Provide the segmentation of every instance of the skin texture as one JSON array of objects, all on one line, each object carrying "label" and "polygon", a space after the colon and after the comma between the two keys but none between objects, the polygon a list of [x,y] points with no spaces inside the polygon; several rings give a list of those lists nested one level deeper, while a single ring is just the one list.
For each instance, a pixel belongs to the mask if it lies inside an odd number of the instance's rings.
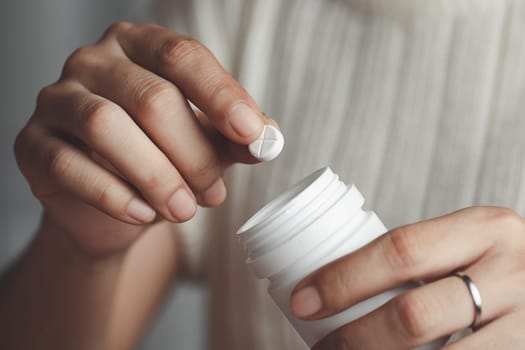
[{"label": "skin texture", "polygon": [[[34,113],[16,140],[15,151],[19,167],[44,208],[42,222],[27,252],[0,278],[0,349],[130,349],[135,344],[181,267],[175,223],[190,220],[198,206],[218,206],[227,195],[222,173],[232,162],[255,163],[245,146],[257,138],[265,123],[274,123],[261,112],[251,97],[220,65],[211,53],[197,41],[154,25],[119,23],[109,28],[98,43],[76,50],[66,62],[60,80],[42,89]],[[374,312],[336,331],[317,345],[317,349],[407,349],[469,326],[473,317],[472,303],[463,282],[456,277],[447,277],[453,270],[464,270],[476,282],[482,294],[484,311],[481,329],[446,349],[519,349],[525,341],[522,329],[525,319],[525,226],[522,218],[510,210],[502,208],[469,208],[446,216],[398,228],[356,252],[327,266],[300,283],[292,297],[291,307],[300,318],[311,319],[326,317],[382,291],[412,280],[426,280],[428,284],[401,295]],[[303,313],[304,305],[321,308],[310,315]],[[200,110],[193,110],[188,100]]]},{"label": "skin texture", "polygon": [[483,308],[480,328],[466,337],[446,346],[445,350],[468,349],[521,349],[525,343],[525,335],[522,330],[525,320],[525,221],[510,209],[494,207],[472,207],[440,217],[397,228],[357,251],[322,268],[308,277],[298,285],[292,294],[290,307],[297,317],[309,320],[318,319],[335,314],[371,296],[411,281],[426,281],[424,285],[399,295],[378,309],[365,316],[338,329],[315,346],[314,350],[333,349],[410,349],[464,329],[472,324],[474,317],[473,302],[464,282],[460,278],[449,275],[455,271],[463,271],[470,276],[480,290]]},{"label": "skin texture", "polygon": [[[59,80],[41,90],[34,113],[16,140],[15,152],[19,167],[44,209],[42,222],[35,239],[27,251],[0,280],[0,349],[126,349],[132,347],[160,302],[180,267],[175,223],[190,220],[199,205],[212,207],[221,204],[227,195],[222,172],[234,162],[256,163],[246,146],[258,137],[265,124],[275,123],[264,115],[250,96],[224,69],[209,50],[195,40],[151,24],[118,23],[110,27],[96,44],[78,49],[66,60]],[[188,101],[198,108],[193,110]]]}]

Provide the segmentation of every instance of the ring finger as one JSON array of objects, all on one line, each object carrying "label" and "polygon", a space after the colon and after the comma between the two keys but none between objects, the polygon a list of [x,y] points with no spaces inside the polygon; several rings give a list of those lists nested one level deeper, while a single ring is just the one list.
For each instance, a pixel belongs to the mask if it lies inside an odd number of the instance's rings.
[{"label": "ring finger", "polygon": [[46,99],[56,106],[47,106],[52,111],[61,111],[45,121],[52,129],[69,134],[80,140],[106,160],[128,181],[139,190],[147,201],[160,213],[166,218],[175,221],[185,221],[192,217],[196,209],[195,204],[195,198],[182,177],[168,159],[147,136],[119,106],[100,96],[91,93],[78,83],[72,82],[64,82],[46,89]]},{"label": "ring finger", "polygon": [[[371,313],[351,323],[337,331],[322,342],[316,349],[339,348],[327,346],[343,342],[351,348],[364,349],[406,349],[419,346],[469,327],[473,322],[475,311],[472,298],[465,283],[456,276],[448,276],[425,285],[405,292]],[[514,307],[515,293],[508,282],[508,276],[501,273],[501,266],[496,268],[497,263],[489,260],[478,263],[464,272],[472,278],[481,293],[482,301],[482,315],[481,324],[485,324],[501,316]],[[380,337],[374,336],[381,333]]]},{"label": "ring finger", "polygon": [[467,350],[490,349],[521,350],[525,341],[525,332],[516,332],[516,325],[524,324],[525,316],[525,312],[520,311],[508,315],[489,324],[483,328],[443,348],[443,350]]}]

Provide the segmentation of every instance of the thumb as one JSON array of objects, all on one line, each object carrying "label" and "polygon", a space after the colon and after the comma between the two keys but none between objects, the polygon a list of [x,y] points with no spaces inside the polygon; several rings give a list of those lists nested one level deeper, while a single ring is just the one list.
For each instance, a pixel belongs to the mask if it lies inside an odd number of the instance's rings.
[{"label": "thumb", "polygon": [[[249,150],[249,146],[235,143],[225,137],[214,126],[202,111],[195,108],[193,108],[196,117],[214,146],[222,161],[223,167],[226,168],[236,163],[251,164],[257,164],[262,161],[252,155]],[[263,112],[264,125],[270,125],[280,130],[278,123],[273,119],[269,117]]]}]

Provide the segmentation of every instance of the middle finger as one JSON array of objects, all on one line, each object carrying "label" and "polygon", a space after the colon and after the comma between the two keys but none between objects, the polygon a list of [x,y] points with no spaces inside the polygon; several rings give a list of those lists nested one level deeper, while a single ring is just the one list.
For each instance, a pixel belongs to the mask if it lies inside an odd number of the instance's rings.
[{"label": "middle finger", "polygon": [[151,205],[166,218],[176,222],[185,221],[191,218],[196,210],[195,203],[195,198],[182,177],[169,160],[132,120],[122,108],[110,101],[100,96],[93,94],[76,82],[62,82],[46,89],[48,105],[44,107],[50,116],[45,122],[48,127],[63,135],[70,135],[79,140],[100,156],[113,167],[130,183],[138,189],[147,201]]},{"label": "middle finger", "polygon": [[155,74],[137,65],[122,55],[116,53],[109,56],[105,62],[97,64],[89,68],[89,74],[80,74],[77,79],[92,92],[102,96],[114,102],[123,108],[167,157],[182,175],[199,200],[200,204],[212,206],[220,204],[224,200],[225,194],[224,183],[222,179],[223,170],[218,151],[214,149],[195,116],[186,99],[175,85]]}]

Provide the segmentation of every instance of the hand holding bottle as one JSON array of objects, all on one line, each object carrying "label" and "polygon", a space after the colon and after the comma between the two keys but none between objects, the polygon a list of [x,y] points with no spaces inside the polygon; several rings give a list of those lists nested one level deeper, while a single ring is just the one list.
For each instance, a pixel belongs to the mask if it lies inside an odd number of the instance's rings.
[{"label": "hand holding bottle", "polygon": [[[411,281],[427,281],[425,285],[405,292],[371,313],[338,329],[318,344],[314,349],[409,349],[476,324],[476,331],[443,349],[449,350],[464,349],[484,349],[491,343],[491,348],[506,349],[521,349],[525,341],[525,336],[522,330],[525,319],[525,221],[516,213],[506,208],[490,207],[472,207],[441,217],[401,227],[391,231],[361,249],[342,258],[322,268],[305,279],[297,286],[291,298],[291,309],[297,317],[307,320],[321,319],[339,312],[366,298]],[[475,295],[458,276],[451,274],[456,271],[461,271],[471,278],[481,297],[481,318],[477,320]]]}]

